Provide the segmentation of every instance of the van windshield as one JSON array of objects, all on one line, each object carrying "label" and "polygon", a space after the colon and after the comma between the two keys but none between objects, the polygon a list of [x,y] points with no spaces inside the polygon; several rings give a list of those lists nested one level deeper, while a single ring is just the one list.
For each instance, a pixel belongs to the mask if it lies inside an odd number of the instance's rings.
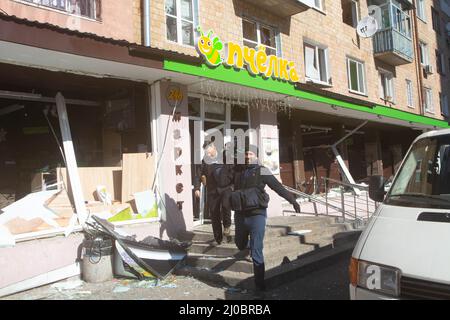
[{"label": "van windshield", "polygon": [[392,185],[384,203],[395,205],[414,207],[427,208],[450,209],[450,135],[441,135],[443,136],[430,137],[419,140],[413,145],[396,178]]}]

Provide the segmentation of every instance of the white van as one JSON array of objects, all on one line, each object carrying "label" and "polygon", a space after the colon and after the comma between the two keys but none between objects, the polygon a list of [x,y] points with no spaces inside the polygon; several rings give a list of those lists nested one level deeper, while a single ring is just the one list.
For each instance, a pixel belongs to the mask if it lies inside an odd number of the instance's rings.
[{"label": "white van", "polygon": [[360,237],[352,255],[349,271],[350,275],[350,297],[355,300],[378,299],[450,299],[450,129],[423,133],[412,144],[396,175],[388,192],[384,191],[384,179],[379,176],[371,177],[369,192],[371,199],[382,203],[378,208]]}]

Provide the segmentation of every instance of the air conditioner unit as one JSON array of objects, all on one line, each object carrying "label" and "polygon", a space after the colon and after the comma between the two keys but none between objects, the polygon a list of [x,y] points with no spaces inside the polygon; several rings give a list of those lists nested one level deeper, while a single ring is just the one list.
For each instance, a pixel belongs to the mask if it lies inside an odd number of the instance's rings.
[{"label": "air conditioner unit", "polygon": [[431,65],[427,65],[425,66],[424,67],[424,72],[427,74],[433,74],[433,67]]}]

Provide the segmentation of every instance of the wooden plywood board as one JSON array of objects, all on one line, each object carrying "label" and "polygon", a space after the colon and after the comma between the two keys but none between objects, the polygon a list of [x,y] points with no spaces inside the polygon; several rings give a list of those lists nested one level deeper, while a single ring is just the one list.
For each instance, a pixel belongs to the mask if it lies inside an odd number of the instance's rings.
[{"label": "wooden plywood board", "polygon": [[[121,201],[122,183],[122,167],[86,167],[84,168],[78,168],[83,194],[86,201],[97,201],[96,190],[97,186],[101,185],[105,186],[108,192],[112,196],[113,200]],[[59,175],[71,194],[70,182],[67,179],[67,171],[65,168],[61,168]]]},{"label": "wooden plywood board", "polygon": [[123,153],[122,184],[122,203],[129,203],[134,200],[133,193],[151,190],[156,166],[153,155],[149,153]]},{"label": "wooden plywood board", "polygon": [[103,130],[102,134],[103,148],[103,164],[107,166],[121,166],[121,147],[122,141],[120,133],[110,130]]},{"label": "wooden plywood board", "polygon": [[[49,209],[53,211],[59,218],[54,219],[60,227],[66,227],[68,226],[73,215],[76,209],[74,208],[67,192],[65,189],[64,189],[59,192],[53,196],[47,201],[43,204]],[[38,230],[34,230],[31,232],[40,231]]]},{"label": "wooden plywood board", "polygon": [[11,220],[6,223],[5,224],[11,234],[14,235],[32,232],[35,232],[44,230],[53,229],[54,227],[46,223],[43,219],[39,218],[35,218],[30,220],[26,220],[22,218],[18,217]]}]

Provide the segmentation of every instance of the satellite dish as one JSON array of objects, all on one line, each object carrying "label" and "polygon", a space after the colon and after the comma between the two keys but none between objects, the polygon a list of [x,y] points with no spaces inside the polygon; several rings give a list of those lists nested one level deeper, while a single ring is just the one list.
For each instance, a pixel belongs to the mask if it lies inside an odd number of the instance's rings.
[{"label": "satellite dish", "polygon": [[356,26],[358,35],[364,38],[369,38],[373,36],[378,30],[378,24],[377,20],[373,17],[369,16],[365,16],[358,24],[357,27]]}]

